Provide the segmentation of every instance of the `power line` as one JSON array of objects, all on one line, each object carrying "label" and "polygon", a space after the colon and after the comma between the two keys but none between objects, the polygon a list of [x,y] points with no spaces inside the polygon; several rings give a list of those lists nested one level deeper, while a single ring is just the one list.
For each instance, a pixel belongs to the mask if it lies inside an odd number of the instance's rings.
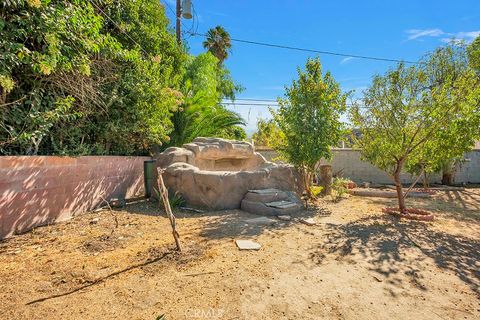
[{"label": "power line", "polygon": [[[192,38],[192,34],[198,31],[199,23],[198,15],[197,14],[195,8],[194,3],[191,3],[192,13],[192,23],[189,29],[189,30],[181,32],[184,37],[184,40],[188,40],[191,36]],[[187,34],[190,36],[186,37],[185,38],[185,34]],[[182,23],[181,21],[182,26],[186,26]]]},{"label": "power line", "polygon": [[164,3],[167,7],[172,13],[175,18],[176,16],[176,14],[170,6],[167,1],[164,1]]},{"label": "power line", "polygon": [[[180,19],[180,23],[182,27],[182,35],[188,34],[190,35],[189,39],[193,34],[193,33],[197,31],[198,27],[198,15],[197,18],[197,26],[194,32],[193,30],[195,26],[195,18],[196,14],[193,3],[192,2],[193,15],[194,13],[193,17],[192,24],[188,31],[185,31],[185,29],[187,29],[185,24],[184,24],[182,19]],[[171,7],[166,0],[162,2],[170,11],[172,14],[174,18],[172,19],[176,19],[176,14],[174,10]],[[183,40],[187,40],[189,38],[187,38]]]},{"label": "power line", "polygon": [[[231,41],[256,45],[285,49],[315,53],[345,57],[349,57],[361,59],[372,60],[376,61],[397,62],[401,62],[411,64],[421,64],[421,62],[396,59],[385,58],[369,56],[341,53],[329,51],[325,51],[298,47],[289,46],[277,44],[269,43],[240,39],[230,38]],[[207,36],[204,34],[195,32],[190,34],[194,36]]]},{"label": "power line", "polygon": [[226,102],[221,102],[222,105],[238,105],[255,106],[277,106],[280,104],[276,103],[272,104],[252,103],[244,103]]},{"label": "power line", "polygon": [[[274,99],[264,99],[246,98],[237,98],[233,101],[228,101],[222,102],[222,104],[226,103],[227,104],[231,104],[236,105],[240,104],[249,105],[253,105],[250,103],[245,103],[242,101],[267,102],[273,102],[273,104],[265,103],[260,103],[257,105],[267,105],[265,106],[274,105],[278,105],[278,101]],[[356,105],[353,103],[348,103],[345,105],[350,106]],[[238,103],[234,101],[236,101],[241,101]],[[255,105],[257,104],[252,104]]]},{"label": "power line", "polygon": [[[224,105],[243,106],[264,106],[268,107],[273,106],[279,106],[279,104],[277,103],[270,104],[266,103],[248,103],[238,102],[240,103],[232,102],[221,102],[220,104]],[[354,106],[357,104],[347,103],[346,106]],[[360,105],[360,106],[362,105],[358,104],[356,105]]]},{"label": "power line", "polygon": [[277,100],[273,99],[263,99],[247,98],[237,98],[234,100],[249,101],[256,101],[273,102],[277,102]]}]

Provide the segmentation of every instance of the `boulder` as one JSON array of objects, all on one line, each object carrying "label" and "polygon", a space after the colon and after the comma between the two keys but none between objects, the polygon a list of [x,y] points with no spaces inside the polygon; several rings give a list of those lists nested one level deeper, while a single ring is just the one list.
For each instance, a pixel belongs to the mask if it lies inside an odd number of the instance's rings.
[{"label": "boulder", "polygon": [[254,151],[253,146],[247,142],[227,140],[218,138],[197,138],[191,143],[186,144],[181,148],[169,148],[156,157],[156,166],[165,169],[163,176],[166,185],[171,191],[180,193],[190,206],[216,210],[240,208],[242,199],[249,190],[274,188],[284,191],[291,191],[299,193],[301,189],[301,178],[292,166],[284,164],[277,164],[266,161],[264,157]]}]

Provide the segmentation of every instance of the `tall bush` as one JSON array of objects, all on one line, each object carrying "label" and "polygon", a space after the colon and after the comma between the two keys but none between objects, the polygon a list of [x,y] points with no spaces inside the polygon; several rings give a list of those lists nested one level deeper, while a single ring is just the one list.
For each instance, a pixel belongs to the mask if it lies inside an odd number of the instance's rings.
[{"label": "tall bush", "polygon": [[283,157],[297,168],[302,174],[307,195],[312,197],[311,189],[312,177],[315,171],[315,166],[321,158],[331,159],[331,147],[336,145],[341,138],[342,126],[339,115],[346,110],[347,94],[342,93],[340,86],[334,79],[330,72],[323,73],[320,59],[307,59],[305,70],[298,69],[298,78],[292,82],[291,86],[285,88],[285,98],[278,98],[279,110],[273,113],[273,119],[282,133],[283,143],[275,147]]}]

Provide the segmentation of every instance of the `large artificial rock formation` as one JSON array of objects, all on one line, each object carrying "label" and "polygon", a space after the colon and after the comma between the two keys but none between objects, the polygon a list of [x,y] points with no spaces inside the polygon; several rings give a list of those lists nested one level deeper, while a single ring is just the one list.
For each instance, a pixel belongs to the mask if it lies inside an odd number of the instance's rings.
[{"label": "large artificial rock formation", "polygon": [[165,170],[163,176],[166,186],[172,191],[180,193],[190,206],[201,207],[215,210],[240,208],[241,202],[248,190],[274,188],[285,191],[299,192],[301,187],[301,181],[299,176],[292,166],[283,164],[277,164],[266,161],[263,156],[255,152],[253,147],[250,143],[216,138],[197,138],[191,143],[186,144],[181,148],[172,147],[167,149],[156,158],[156,166]]}]

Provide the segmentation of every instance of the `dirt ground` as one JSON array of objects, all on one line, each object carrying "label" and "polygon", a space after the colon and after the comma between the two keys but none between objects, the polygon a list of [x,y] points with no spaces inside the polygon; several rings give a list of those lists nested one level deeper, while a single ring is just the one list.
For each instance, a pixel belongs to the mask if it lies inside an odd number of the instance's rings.
[{"label": "dirt ground", "polygon": [[[321,209],[304,212],[303,217],[313,217],[318,225],[310,226],[294,221],[278,221],[272,225],[249,225],[244,221],[256,216],[236,210],[232,211],[203,213],[177,212],[179,229],[185,249],[183,253],[175,253],[167,217],[158,214],[157,204],[144,202],[129,205],[123,211],[87,213],[64,223],[43,227],[0,243],[0,319],[155,319],[163,313],[167,319],[480,319],[480,188],[462,191],[441,192],[433,199],[412,199],[407,203],[436,212],[436,220],[430,223],[405,221],[381,213],[381,208],[395,203],[395,199],[350,197],[337,203],[326,200],[320,203]],[[251,239],[263,245],[259,251],[238,251],[234,239]]]}]

